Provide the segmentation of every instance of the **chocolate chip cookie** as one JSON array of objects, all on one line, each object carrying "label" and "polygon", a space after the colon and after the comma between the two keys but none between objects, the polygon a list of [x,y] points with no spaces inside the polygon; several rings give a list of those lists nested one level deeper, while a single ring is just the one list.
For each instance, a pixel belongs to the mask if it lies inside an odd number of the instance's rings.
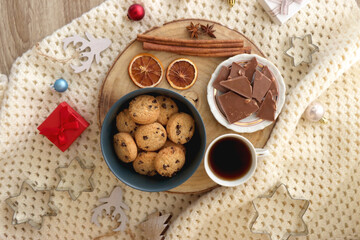
[{"label": "chocolate chip cookie", "polygon": [[126,163],[128,163],[134,161],[137,156],[137,147],[135,142],[131,135],[128,133],[117,133],[114,137],[114,147],[116,154],[119,158],[121,160]]},{"label": "chocolate chip cookie", "polygon": [[156,175],[157,173],[155,169],[155,165],[154,164],[157,153],[155,152],[140,152],[133,163],[133,167],[136,172],[143,175],[152,176]]},{"label": "chocolate chip cookie", "polygon": [[130,116],[129,111],[128,109],[125,109],[119,113],[116,118],[116,126],[119,132],[126,132],[131,134],[132,135],[134,134],[137,127],[137,125],[132,119]]},{"label": "chocolate chip cookie", "polygon": [[171,177],[182,168],[185,162],[185,154],[179,147],[171,146],[169,147],[163,148],[163,149],[159,151],[155,159],[155,168],[158,173],[162,176],[169,177]]},{"label": "chocolate chip cookie", "polygon": [[169,139],[175,143],[180,144],[184,144],[190,141],[194,133],[195,128],[195,124],[194,120],[189,114],[185,113],[177,113],[173,115],[170,118],[166,127],[167,132]]},{"label": "chocolate chip cookie", "polygon": [[163,125],[166,125],[170,117],[174,114],[178,112],[178,107],[174,101],[171,98],[163,96],[157,96],[156,99],[159,103],[160,107],[160,113],[158,118],[157,121]]},{"label": "chocolate chip cookie", "polygon": [[160,123],[156,122],[155,123],[139,126],[135,133],[135,139],[138,147],[143,150],[148,151],[155,151],[160,149],[165,143],[167,138],[167,134],[165,129]]},{"label": "chocolate chip cookie", "polygon": [[135,98],[130,102],[129,106],[129,110],[130,116],[133,120],[135,123],[142,124],[149,124],[154,122],[158,119],[160,112],[160,107],[159,103],[156,99],[155,97],[148,95],[140,95]]},{"label": "chocolate chip cookie", "polygon": [[173,146],[178,147],[182,150],[183,150],[186,155],[186,149],[184,145],[178,144],[175,143],[169,140],[167,140],[164,145],[163,148],[169,147]]}]

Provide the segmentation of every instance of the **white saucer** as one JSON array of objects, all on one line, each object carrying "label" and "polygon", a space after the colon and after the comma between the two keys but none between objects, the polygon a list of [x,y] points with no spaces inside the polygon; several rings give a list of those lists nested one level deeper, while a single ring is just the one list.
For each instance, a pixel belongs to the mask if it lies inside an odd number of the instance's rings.
[{"label": "white saucer", "polygon": [[274,76],[276,80],[278,87],[278,97],[276,102],[276,106],[275,121],[281,111],[285,101],[285,95],[286,89],[284,81],[279,71],[276,66],[266,59],[255,54],[241,54],[230,58],[226,60],[219,64],[212,75],[207,87],[207,98],[210,109],[212,113],[215,118],[219,123],[227,128],[239,133],[251,133],[256,131],[261,130],[273,123],[272,121],[264,120],[257,117],[255,113],[246,118],[232,124],[230,124],[226,118],[221,112],[218,107],[215,97],[221,93],[212,86],[222,66],[230,66],[234,62],[246,62],[250,60],[255,56],[260,66],[267,66]]}]

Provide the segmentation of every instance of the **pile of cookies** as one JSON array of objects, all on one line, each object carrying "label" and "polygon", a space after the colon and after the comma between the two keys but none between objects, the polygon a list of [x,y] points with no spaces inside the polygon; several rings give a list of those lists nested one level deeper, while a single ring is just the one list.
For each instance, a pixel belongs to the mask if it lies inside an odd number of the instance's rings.
[{"label": "pile of cookies", "polygon": [[135,171],[140,174],[151,176],[158,174],[165,177],[171,177],[182,168],[185,163],[185,159],[186,149],[183,145],[191,140],[195,130],[195,123],[193,117],[186,113],[180,112],[175,102],[170,97],[162,96],[140,95],[130,101],[129,108],[122,111],[116,116],[116,126],[119,132],[114,137],[114,145],[115,151],[119,159],[126,163],[132,163]]}]

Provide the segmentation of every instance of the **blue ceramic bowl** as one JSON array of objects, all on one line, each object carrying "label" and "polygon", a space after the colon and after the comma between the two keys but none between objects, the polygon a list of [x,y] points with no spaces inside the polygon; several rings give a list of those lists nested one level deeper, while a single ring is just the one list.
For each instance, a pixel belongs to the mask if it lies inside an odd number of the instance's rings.
[{"label": "blue ceramic bowl", "polygon": [[[156,192],[169,190],[178,186],[185,182],[196,171],[204,156],[206,141],[206,132],[204,124],[198,111],[189,101],[179,94],[170,90],[159,88],[144,88],[129,93],[119,99],[109,110],[104,120],[101,131],[101,147],[104,158],[109,168],[117,178],[129,186],[136,189],[149,192]],[[138,174],[133,170],[132,163],[125,163],[118,159],[113,146],[113,136],[118,132],[116,128],[116,117],[119,112],[128,107],[129,102],[135,97],[144,94],[156,96],[161,95],[170,97],[175,101],[179,108],[179,112],[184,112],[189,114],[195,119],[195,130],[194,135],[190,141],[185,145],[186,149],[186,161],[182,169],[174,176],[170,178],[162,177],[158,175],[151,177]]]}]

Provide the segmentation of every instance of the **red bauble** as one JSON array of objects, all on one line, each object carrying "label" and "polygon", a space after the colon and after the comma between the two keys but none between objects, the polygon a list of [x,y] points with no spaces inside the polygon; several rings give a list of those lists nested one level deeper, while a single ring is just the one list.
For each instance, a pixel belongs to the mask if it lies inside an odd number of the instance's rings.
[{"label": "red bauble", "polygon": [[137,21],[141,20],[144,16],[145,15],[145,11],[142,5],[138,4],[134,4],[130,6],[128,10],[128,18],[132,20]]}]

